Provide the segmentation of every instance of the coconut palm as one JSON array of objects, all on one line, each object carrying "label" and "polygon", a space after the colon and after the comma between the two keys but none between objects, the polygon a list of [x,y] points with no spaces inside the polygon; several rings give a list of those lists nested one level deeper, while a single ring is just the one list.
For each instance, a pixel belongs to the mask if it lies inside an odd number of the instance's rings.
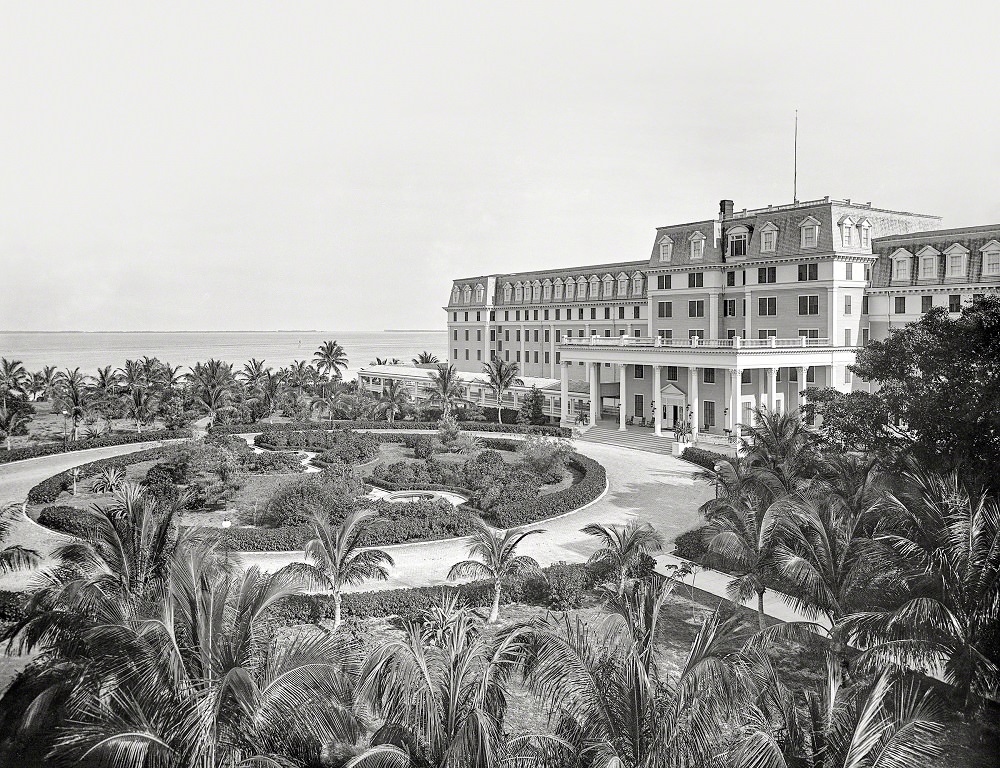
[{"label": "coconut palm", "polygon": [[89,410],[91,398],[91,392],[78,369],[74,371],[67,371],[65,376],[59,379],[57,385],[58,400],[64,414],[70,421],[72,425],[72,433],[74,441],[79,439],[79,425],[86,417]]},{"label": "coconut palm", "polygon": [[452,365],[442,363],[437,365],[437,369],[431,372],[429,385],[423,388],[429,402],[441,408],[444,416],[448,416],[454,408],[466,401],[464,394],[464,388],[456,367]]},{"label": "coconut palm", "polygon": [[502,423],[502,399],[505,393],[514,386],[524,384],[518,376],[519,369],[517,363],[513,363],[502,360],[495,356],[490,362],[484,365],[483,372],[487,375],[489,386],[496,396],[498,423]]},{"label": "coconut palm", "polygon": [[102,399],[106,400],[115,397],[118,393],[121,384],[119,374],[116,370],[109,365],[98,369],[96,376],[94,378],[94,384],[93,388],[96,395]]},{"label": "coconut palm", "polygon": [[262,378],[258,386],[255,390],[254,395],[263,410],[267,414],[269,422],[273,422],[273,416],[287,393],[284,376],[280,373],[274,373],[267,371]]},{"label": "coconut palm", "polygon": [[381,366],[388,365],[388,359],[384,358],[376,357],[369,365],[376,366]]},{"label": "coconut palm", "polygon": [[742,699],[739,667],[731,662],[729,650],[735,619],[720,621],[716,616],[702,623],[677,680],[663,675],[656,661],[655,642],[664,603],[675,582],[667,582],[659,587],[641,583],[634,591],[612,601],[613,613],[594,624],[568,613],[560,619],[549,619],[529,626],[523,646],[525,675],[529,688],[540,697],[556,735],[568,743],[583,760],[574,764],[628,768],[717,764],[711,759],[726,741],[724,725]]},{"label": "coconut palm", "polygon": [[295,360],[292,364],[282,371],[288,388],[294,393],[296,397],[302,397],[309,392],[311,392],[317,380],[318,372],[314,367],[305,361],[301,360]]},{"label": "coconut palm", "polygon": [[[714,470],[698,474],[700,478],[714,484],[717,491],[717,497],[706,502],[699,510],[706,518],[705,539],[709,551],[721,558],[727,570],[735,575],[726,587],[730,599],[741,603],[756,595],[759,627],[765,629],[764,596],[768,584],[774,577],[773,546],[771,532],[774,522],[775,488],[766,486],[767,477],[761,478],[743,457],[728,461],[719,461]],[[783,491],[779,485],[776,489],[780,499]]]},{"label": "coconut palm", "polygon": [[0,404],[6,407],[8,403],[8,397],[20,397],[26,395],[26,388],[29,378],[29,373],[24,367],[21,361],[4,358],[0,358]]},{"label": "coconut palm", "polygon": [[815,441],[811,428],[803,422],[797,412],[782,412],[759,408],[755,413],[754,423],[742,426],[741,453],[758,474],[766,476],[768,485],[779,483],[787,494],[804,488],[817,473],[819,459]]},{"label": "coconut palm", "polygon": [[525,530],[516,528],[505,531],[494,531],[481,520],[476,518],[469,548],[470,559],[460,561],[452,566],[448,574],[449,581],[460,578],[485,579],[493,583],[493,600],[488,622],[495,623],[499,620],[500,601],[503,582],[526,571],[539,569],[539,565],[535,559],[527,556],[515,554],[517,548],[527,536],[543,533],[542,529]]},{"label": "coconut palm", "polygon": [[335,379],[340,379],[349,362],[345,350],[337,341],[324,341],[314,355],[314,359],[317,369]]},{"label": "coconut palm", "polygon": [[12,438],[16,431],[26,424],[27,420],[22,411],[15,409],[13,403],[9,406],[5,404],[0,404],[0,435],[5,441],[7,451],[12,450]]},{"label": "coconut palm", "polygon": [[210,359],[205,363],[196,363],[187,377],[193,390],[195,404],[209,415],[213,425],[220,414],[232,410],[234,395],[237,385],[231,364],[215,359]]},{"label": "coconut palm", "polygon": [[383,723],[372,737],[373,746],[346,764],[344,768],[457,768],[461,766],[479,766],[483,768],[537,764],[533,737],[513,739],[506,735],[504,723],[511,679],[523,655],[520,633],[506,633],[490,640],[481,630],[481,622],[468,610],[451,603],[426,625],[438,631],[427,631],[417,622],[408,622],[403,639],[376,645],[367,658],[360,674],[359,693],[372,707]]},{"label": "coconut palm", "polygon": [[150,391],[145,386],[138,385],[131,388],[122,398],[126,415],[134,421],[137,433],[141,434],[142,425],[150,423],[154,419],[156,405],[158,400],[156,394]]},{"label": "coconut palm", "polygon": [[404,384],[399,379],[391,379],[383,388],[377,407],[377,412],[385,415],[390,425],[394,425],[394,420],[397,415],[403,416],[410,401],[410,396]]},{"label": "coconut palm", "polygon": [[861,611],[848,618],[847,624],[860,646],[869,648],[861,660],[877,667],[886,664],[936,668],[943,664],[944,678],[953,684],[966,709],[984,696],[997,696],[1000,691],[1000,670],[995,651],[997,618],[1000,614],[1000,507],[995,500],[971,494],[955,473],[940,477],[914,468],[905,475],[915,490],[894,504],[894,529],[879,535],[879,541],[888,545],[888,550],[875,550],[873,567],[903,579],[908,588],[907,598],[895,610]]},{"label": "coconut palm", "polygon": [[266,365],[264,360],[258,360],[254,358],[244,364],[241,371],[236,374],[242,381],[247,390],[256,390],[261,384],[266,376],[270,373],[272,369]]},{"label": "coconut palm", "polygon": [[24,514],[23,505],[12,503],[4,506],[0,511],[0,573],[5,573],[32,568],[40,564],[40,556],[36,551],[18,544],[3,546],[10,533],[13,521]]},{"label": "coconut palm", "polygon": [[328,415],[331,426],[333,421],[338,415],[342,417],[349,412],[354,404],[354,398],[339,380],[325,382],[317,387],[317,391],[310,401],[311,408],[320,412],[321,416],[324,412]]},{"label": "coconut palm", "polygon": [[617,582],[617,592],[619,596],[624,594],[629,570],[640,562],[642,556],[662,549],[664,538],[647,523],[631,520],[623,526],[591,524],[584,527],[581,532],[597,537],[603,545],[589,557],[588,563],[600,563],[609,565]]},{"label": "coconut palm", "polygon": [[56,366],[46,365],[39,371],[34,374],[41,386],[41,392],[44,400],[52,400],[57,372]]},{"label": "coconut palm", "polygon": [[359,584],[366,580],[388,580],[389,568],[395,563],[389,554],[377,548],[362,548],[360,541],[375,516],[375,510],[368,508],[355,508],[348,513],[339,526],[334,527],[326,515],[318,515],[313,522],[314,537],[305,544],[305,555],[309,564],[300,569],[323,588],[331,592],[334,600],[334,629],[340,628],[341,620],[342,591],[344,587]]},{"label": "coconut palm", "polygon": [[439,364],[440,362],[439,358],[434,354],[427,351],[423,351],[413,358],[412,361],[414,365]]},{"label": "coconut palm", "polygon": [[835,655],[828,656],[826,675],[816,690],[807,690],[794,694],[782,685],[766,653],[754,659],[754,674],[762,683],[760,692],[741,718],[742,726],[725,764],[741,768],[853,768],[858,765],[879,768],[935,764],[942,752],[934,740],[943,730],[939,720],[940,706],[929,692],[922,692],[914,682],[889,672],[883,672],[872,682],[847,686]]}]

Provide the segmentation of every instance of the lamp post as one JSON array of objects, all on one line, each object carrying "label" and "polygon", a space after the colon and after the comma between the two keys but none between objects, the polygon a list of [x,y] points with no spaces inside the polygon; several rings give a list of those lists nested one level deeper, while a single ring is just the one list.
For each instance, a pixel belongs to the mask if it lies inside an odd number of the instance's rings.
[{"label": "lamp post", "polygon": [[68,418],[69,414],[67,410],[62,410],[63,421],[64,431],[64,451],[68,446]]},{"label": "lamp post", "polygon": [[719,473],[722,467],[720,463],[715,463],[713,468],[715,475],[715,497],[717,501],[719,497]]}]

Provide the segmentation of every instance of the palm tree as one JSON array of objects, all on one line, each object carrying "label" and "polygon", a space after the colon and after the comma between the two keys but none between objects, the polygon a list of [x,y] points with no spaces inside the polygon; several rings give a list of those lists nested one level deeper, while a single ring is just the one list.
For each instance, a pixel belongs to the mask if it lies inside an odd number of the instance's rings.
[{"label": "palm tree", "polygon": [[6,408],[8,396],[25,396],[29,377],[29,373],[24,367],[21,361],[4,358],[0,358],[0,398],[2,398],[2,405]]},{"label": "palm tree", "polygon": [[802,489],[817,472],[818,454],[813,433],[810,427],[803,422],[797,412],[781,412],[760,408],[755,413],[754,423],[743,427],[740,452],[757,473],[768,477],[767,484],[772,486],[776,481],[787,494]]},{"label": "palm tree", "polygon": [[82,374],[77,369],[73,371],[67,371],[65,376],[59,379],[57,386],[61,408],[64,414],[72,422],[72,432],[74,441],[79,439],[79,425],[88,413],[91,393]]},{"label": "palm tree", "polygon": [[655,643],[664,602],[675,582],[669,581],[658,588],[643,582],[636,590],[612,601],[613,613],[594,625],[568,613],[560,620],[548,619],[514,631],[524,633],[524,669],[528,687],[539,697],[557,737],[569,744],[584,761],[575,764],[624,768],[651,768],[655,766],[711,765],[728,738],[724,725],[736,712],[741,685],[739,667],[731,661],[727,647],[733,633],[735,619],[720,621],[717,616],[703,622],[677,680],[664,677],[656,660]]},{"label": "palm tree", "polygon": [[346,353],[343,348],[336,340],[323,342],[314,355],[314,360],[318,369],[336,379],[340,379],[349,362]]},{"label": "palm tree", "polygon": [[196,363],[188,377],[194,391],[195,403],[208,413],[212,424],[215,423],[219,414],[232,410],[233,393],[237,386],[231,363],[210,359],[205,363]]},{"label": "palm tree", "polygon": [[281,373],[272,373],[268,370],[264,375],[255,391],[255,395],[264,411],[268,416],[269,422],[273,422],[273,416],[287,392],[284,377]]},{"label": "palm tree", "polygon": [[388,359],[384,358],[376,357],[375,360],[370,363],[370,365],[375,366],[383,366],[388,364]]},{"label": "palm tree", "polygon": [[939,720],[940,708],[929,692],[922,692],[913,682],[884,671],[869,685],[846,686],[835,656],[828,656],[826,676],[817,690],[807,690],[794,695],[781,684],[769,658],[763,653],[755,657],[755,676],[763,682],[762,689],[741,719],[743,725],[725,764],[741,768],[841,768],[934,765],[943,752],[933,741],[943,730]]},{"label": "palm tree", "polygon": [[340,628],[341,620],[342,589],[346,586],[356,585],[368,579],[388,580],[388,568],[395,564],[389,554],[377,548],[362,548],[359,543],[375,515],[375,510],[368,508],[355,508],[349,512],[339,526],[334,528],[326,515],[318,515],[313,522],[314,537],[305,544],[305,555],[310,564],[300,569],[322,587],[332,593],[334,601],[334,629]]},{"label": "palm tree", "polygon": [[134,420],[137,432],[141,434],[142,424],[152,421],[155,411],[156,404],[158,399],[156,395],[140,385],[135,385],[122,398],[126,414]]},{"label": "palm tree", "polygon": [[504,723],[511,679],[522,658],[521,633],[509,633],[489,639],[472,613],[451,601],[438,613],[437,632],[423,631],[420,623],[408,622],[403,639],[374,646],[363,666],[358,688],[361,697],[369,702],[383,723],[372,737],[373,746],[345,764],[345,768],[457,768],[461,766],[480,766],[492,768],[516,764],[538,764],[531,761],[538,753],[531,738],[512,739],[505,734]]},{"label": "palm tree", "polygon": [[37,567],[41,560],[39,554],[34,550],[18,544],[2,546],[10,534],[12,522],[19,516],[25,514],[22,505],[12,503],[4,506],[0,511],[0,574]]},{"label": "palm tree", "polygon": [[438,364],[440,361],[436,355],[427,351],[423,351],[418,354],[412,361],[414,365]]},{"label": "palm tree", "polygon": [[403,415],[410,401],[410,396],[404,384],[399,379],[391,379],[383,388],[376,411],[381,414],[385,414],[390,425],[394,425],[394,420],[397,415]]},{"label": "palm tree", "polygon": [[617,582],[617,593],[620,597],[624,594],[629,570],[640,562],[642,556],[654,551],[661,551],[664,538],[647,523],[631,520],[624,526],[591,524],[584,527],[581,532],[597,537],[603,546],[590,556],[588,563],[600,563],[610,565]]},{"label": "palm tree", "polygon": [[97,374],[94,379],[94,390],[97,395],[106,400],[116,396],[121,383],[119,373],[109,365],[98,369]]},{"label": "palm tree", "polygon": [[1000,671],[995,660],[996,624],[1000,609],[1000,507],[996,500],[970,494],[955,472],[944,477],[913,469],[905,474],[915,491],[894,504],[897,519],[888,531],[877,538],[889,548],[873,552],[874,568],[902,578],[908,590],[907,598],[894,610],[858,612],[845,622],[860,647],[869,647],[861,660],[877,667],[888,664],[933,668],[943,662],[944,677],[956,687],[966,709],[981,696],[996,696],[1000,690]]},{"label": "palm tree", "polygon": [[235,375],[242,380],[245,387],[249,390],[256,390],[262,383],[267,375],[270,374],[272,369],[266,365],[264,360],[258,360],[254,358],[244,364],[242,370]]},{"label": "palm tree", "polygon": [[490,362],[484,365],[483,372],[487,375],[490,388],[495,394],[497,402],[497,409],[498,423],[502,423],[502,398],[506,392],[516,385],[522,385],[523,381],[518,376],[518,364],[502,360],[495,356]]},{"label": "palm tree", "polygon": [[6,448],[8,451],[12,449],[12,438],[16,431],[28,421],[21,411],[17,410],[12,406],[9,407],[5,404],[0,404],[0,434],[6,442]]},{"label": "palm tree", "polygon": [[338,414],[342,415],[348,411],[354,403],[354,399],[339,380],[325,382],[317,387],[317,392],[311,399],[310,406],[321,413],[325,412],[328,414],[331,427],[334,419]]},{"label": "palm tree", "polygon": [[448,416],[454,408],[465,402],[463,385],[455,365],[440,363],[430,376],[430,384],[425,387],[424,391],[432,404],[438,405],[442,408],[443,416]]},{"label": "palm tree", "polygon": [[496,532],[479,519],[475,519],[469,550],[470,559],[453,564],[448,574],[449,581],[460,578],[485,579],[493,582],[493,602],[487,623],[498,622],[502,586],[503,582],[528,570],[539,570],[539,565],[534,558],[515,554],[516,549],[527,536],[543,533],[542,529],[525,530],[516,528],[505,531]]},{"label": "palm tree", "polygon": [[46,365],[40,371],[35,374],[41,385],[42,389],[42,393],[45,400],[51,400],[54,392],[57,370],[56,366]]},{"label": "palm tree", "polygon": [[773,578],[774,570],[771,530],[774,523],[772,505],[776,489],[767,487],[743,457],[729,461],[719,461],[714,470],[698,474],[700,478],[714,484],[717,490],[717,498],[708,500],[699,510],[707,520],[705,538],[709,551],[721,557],[727,569],[735,575],[726,587],[731,600],[742,603],[756,594],[759,629],[765,629],[764,596],[768,583]]}]

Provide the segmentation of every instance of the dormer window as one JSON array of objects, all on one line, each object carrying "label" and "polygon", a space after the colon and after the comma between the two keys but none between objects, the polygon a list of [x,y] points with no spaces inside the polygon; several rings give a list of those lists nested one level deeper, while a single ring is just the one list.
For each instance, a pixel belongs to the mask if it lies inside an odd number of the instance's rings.
[{"label": "dormer window", "polygon": [[760,230],[761,243],[760,247],[761,253],[775,253],[778,228],[771,222],[767,222]]},{"label": "dormer window", "polygon": [[542,287],[540,281],[536,280],[532,285],[532,301],[536,302],[541,299],[541,289]]},{"label": "dormer window", "polygon": [[851,248],[855,247],[855,220],[849,216],[845,216],[840,219],[842,246]]},{"label": "dormer window", "polygon": [[460,295],[460,290],[458,286],[454,286],[451,295],[451,303],[455,304],[459,303]]},{"label": "dormer window", "polygon": [[690,259],[693,261],[697,261],[702,259],[704,255],[704,251],[705,235],[700,232],[695,232],[689,237],[690,247]]},{"label": "dormer window", "polygon": [[524,288],[520,282],[516,282],[514,288],[515,302],[523,302],[524,298]]},{"label": "dormer window", "polygon": [[892,270],[892,280],[896,282],[901,281],[909,281],[911,274],[911,265],[913,257],[909,252],[904,249],[899,249],[891,256]]},{"label": "dormer window", "polygon": [[673,242],[671,238],[665,235],[659,240],[658,246],[659,248],[659,261],[663,263],[670,263],[672,256],[672,252]]},{"label": "dormer window", "polygon": [[481,284],[477,284],[475,291],[475,299],[476,303],[483,303],[484,299],[485,287]]},{"label": "dormer window", "polygon": [[858,224],[858,228],[860,239],[860,247],[868,249],[871,247],[871,222],[867,219],[862,219]]},{"label": "dormer window", "polygon": [[463,300],[465,304],[469,304],[471,302],[472,290],[470,286],[465,286],[463,290]]},{"label": "dormer window", "polygon": [[744,258],[747,254],[747,250],[749,234],[748,228],[744,226],[733,227],[727,234],[728,244],[727,250],[729,258],[735,259]]},{"label": "dormer window", "polygon": [[982,276],[1000,277],[1000,242],[993,240],[980,249],[982,256]]},{"label": "dormer window", "polygon": [[574,299],[576,283],[572,278],[566,281],[565,288],[565,297],[568,301]]},{"label": "dormer window", "polygon": [[551,300],[552,296],[552,284],[550,280],[546,279],[542,284],[542,291],[543,299],[547,301]]},{"label": "dormer window", "polygon": [[600,288],[600,284],[601,282],[596,275],[590,278],[590,290],[589,292],[590,298],[599,298]]},{"label": "dormer window", "polygon": [[819,221],[810,215],[799,224],[800,232],[800,248],[816,248],[818,245],[819,225]]},{"label": "dormer window", "polygon": [[561,278],[557,278],[554,282],[553,287],[553,295],[555,300],[563,300],[563,282]]},{"label": "dormer window", "polygon": [[510,303],[511,299],[513,288],[510,283],[505,283],[503,290],[504,303]]},{"label": "dormer window", "polygon": [[[577,280],[577,299],[582,300],[587,297],[588,289],[588,281],[581,275]],[[596,277],[594,279],[596,282]]]},{"label": "dormer window", "polygon": [[643,281],[642,274],[636,271],[632,277],[632,296],[641,296],[642,290]]},{"label": "dormer window", "polygon": [[930,246],[926,246],[920,250],[917,254],[919,269],[918,275],[921,280],[934,279],[938,277],[938,264],[939,252]]},{"label": "dormer window", "polygon": [[945,250],[946,277],[951,278],[957,278],[966,277],[968,270],[968,257],[969,251],[961,245],[956,243]]},{"label": "dormer window", "polygon": [[623,273],[620,273],[617,278],[617,297],[623,297],[627,296],[628,286],[628,276]]},{"label": "dormer window", "polygon": [[610,275],[605,275],[602,281],[603,287],[603,296],[607,298],[611,297],[613,292],[614,278]]}]

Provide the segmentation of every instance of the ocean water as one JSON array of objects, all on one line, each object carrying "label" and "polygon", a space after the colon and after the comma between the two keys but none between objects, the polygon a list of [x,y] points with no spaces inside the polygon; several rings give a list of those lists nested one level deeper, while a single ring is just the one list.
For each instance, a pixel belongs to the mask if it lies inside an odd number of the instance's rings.
[{"label": "ocean water", "polygon": [[322,342],[335,339],[343,346],[349,359],[348,378],[377,357],[398,358],[406,363],[422,351],[431,351],[443,360],[447,360],[447,331],[326,332],[46,332],[0,332],[0,357],[19,360],[32,372],[50,364],[61,368],[79,368],[88,374],[106,365],[121,367],[126,360],[145,356],[156,357],[175,366],[189,366],[212,357],[234,363],[237,370],[251,358],[263,359],[276,369],[297,360],[309,361]]}]

